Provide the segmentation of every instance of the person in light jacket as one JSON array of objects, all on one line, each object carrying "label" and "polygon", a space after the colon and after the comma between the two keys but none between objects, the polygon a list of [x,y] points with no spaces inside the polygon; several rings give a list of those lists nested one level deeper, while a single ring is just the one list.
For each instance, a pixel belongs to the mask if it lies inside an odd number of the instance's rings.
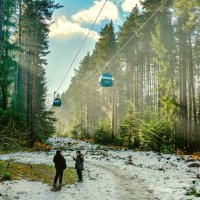
[{"label": "person in light jacket", "polygon": [[77,170],[77,174],[79,179],[79,182],[83,182],[82,171],[84,170],[84,166],[83,161],[84,163],[84,157],[82,153],[81,155],[81,151],[78,150],[76,153],[76,159],[74,156],[73,158],[75,161],[75,169]]}]

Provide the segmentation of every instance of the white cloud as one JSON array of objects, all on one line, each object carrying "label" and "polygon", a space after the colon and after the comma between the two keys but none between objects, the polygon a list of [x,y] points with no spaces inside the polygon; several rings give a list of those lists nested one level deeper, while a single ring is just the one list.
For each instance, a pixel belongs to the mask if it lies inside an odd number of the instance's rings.
[{"label": "white cloud", "polygon": [[136,5],[140,8],[141,8],[140,0],[124,0],[124,2],[122,4],[122,9],[126,12],[131,12],[132,10]]},{"label": "white cloud", "polygon": [[[101,9],[105,0],[101,0],[99,1],[94,1],[94,5],[88,9],[84,10],[81,11],[73,15],[72,18],[73,21],[79,23],[90,23],[94,22],[94,21]],[[119,20],[119,14],[118,7],[113,3],[109,1],[108,0],[100,15],[97,21],[97,23],[100,23],[101,21],[106,19],[111,20],[111,19],[114,21]]]},{"label": "white cloud", "polygon": [[[81,27],[79,24],[68,21],[66,17],[64,16],[58,16],[52,20],[54,20],[54,22],[50,27],[50,31],[49,36],[50,38],[63,39],[77,35],[87,35],[89,31],[89,29]],[[99,39],[99,34],[94,31],[91,31],[89,38],[90,38],[96,41],[97,40]]]}]

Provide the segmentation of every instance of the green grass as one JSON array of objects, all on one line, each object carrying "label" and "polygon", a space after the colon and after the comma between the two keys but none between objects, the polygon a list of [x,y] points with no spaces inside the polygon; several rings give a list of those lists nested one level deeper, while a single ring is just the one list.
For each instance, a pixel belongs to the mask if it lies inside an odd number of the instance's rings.
[{"label": "green grass", "polygon": [[20,152],[18,151],[23,152],[30,152],[34,151],[34,149],[26,147],[22,147],[18,149],[17,148],[15,149],[11,148],[13,149],[6,149],[8,150],[2,149],[0,149],[0,155],[8,154],[13,153]]},{"label": "green grass", "polygon": [[187,196],[191,196],[200,197],[200,193],[198,193],[195,187],[189,187],[191,188],[187,189],[187,193],[186,194]]},{"label": "green grass", "polygon": [[[53,182],[53,180],[55,173],[55,168],[52,166],[50,166],[42,164],[35,164],[33,165],[20,163],[9,161],[0,161],[0,179],[1,181],[8,180],[14,180],[27,179],[31,181],[36,181],[40,182],[45,183],[51,186]],[[71,168],[67,168],[64,172],[63,180],[63,184],[72,184],[76,182],[77,178],[77,176],[75,172],[75,169]]]}]

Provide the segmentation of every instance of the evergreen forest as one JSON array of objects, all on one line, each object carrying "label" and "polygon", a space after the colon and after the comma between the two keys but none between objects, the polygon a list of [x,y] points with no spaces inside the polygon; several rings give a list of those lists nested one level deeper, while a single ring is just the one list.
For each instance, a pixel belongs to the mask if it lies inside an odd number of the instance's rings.
[{"label": "evergreen forest", "polygon": [[[0,0],[0,148],[17,148],[23,146],[32,145],[37,141],[44,142],[54,134],[81,139],[86,139],[102,144],[109,145],[113,144],[123,147],[159,151],[166,153],[170,153],[178,149],[191,152],[200,150],[200,11],[200,0],[141,0],[142,8],[136,6],[118,29],[112,20],[103,27],[99,33],[100,38],[96,43],[92,52],[88,52],[80,62],[79,68],[75,69],[75,74],[72,78],[69,86],[61,96],[62,107],[48,109],[47,103],[47,85],[45,68],[49,66],[45,56],[49,53],[49,31],[54,11],[62,6],[53,0]],[[111,73],[115,79],[112,87],[100,87],[99,78],[102,73]]]},{"label": "evergreen forest", "polygon": [[[200,2],[197,0],[169,0],[165,2],[162,0],[145,0],[141,2],[143,10],[136,6],[120,27],[118,31],[115,30],[112,20],[102,28],[100,32],[100,38],[96,43],[93,52],[88,54],[82,59],[78,70],[75,70],[75,76],[71,79],[71,83],[68,89],[63,93],[61,97],[63,104],[62,108],[55,110],[55,116],[59,119],[56,123],[57,134],[83,139],[91,139],[98,143],[105,144],[114,144],[131,148],[140,148],[148,150],[162,151],[166,153],[173,152],[177,149],[181,149],[185,151],[199,151],[200,147],[200,25]],[[114,78],[114,83],[113,87],[99,87],[99,78],[102,73],[111,73]]]},{"label": "evergreen forest", "polygon": [[46,97],[47,93],[45,69],[47,62],[45,56],[49,53],[48,46],[48,36],[50,23],[54,10],[60,8],[60,5],[55,3],[53,0],[0,0],[0,149],[15,148],[32,145],[36,140],[45,141],[53,132],[55,119],[51,116],[54,114],[46,109]]}]

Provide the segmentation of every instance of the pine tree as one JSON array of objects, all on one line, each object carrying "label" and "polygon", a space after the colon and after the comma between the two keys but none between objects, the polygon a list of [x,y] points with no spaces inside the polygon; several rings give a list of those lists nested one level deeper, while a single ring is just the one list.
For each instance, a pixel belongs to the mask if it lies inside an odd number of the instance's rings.
[{"label": "pine tree", "polygon": [[16,68],[16,63],[13,57],[14,51],[16,51],[17,47],[15,43],[11,42],[11,37],[13,36],[10,30],[12,27],[14,30],[15,24],[14,17],[13,13],[15,13],[16,6],[16,2],[14,1],[9,0],[5,2],[4,1],[3,8],[4,12],[4,16],[2,26],[3,24],[2,36],[2,40],[0,56],[0,108],[4,110],[8,109],[9,100],[9,96],[11,95],[10,91],[10,87],[14,80],[14,76]]},{"label": "pine tree", "polygon": [[175,63],[175,57],[173,56],[176,52],[172,51],[175,47],[174,43],[175,43],[173,35],[173,29],[171,19],[172,19],[172,15],[168,9],[159,14],[156,19],[156,26],[155,31],[152,35],[152,40],[151,45],[154,52],[154,56],[152,59],[157,66],[157,70],[158,88],[158,95],[159,101],[158,108],[161,115],[165,120],[166,124],[167,124],[172,128],[174,128],[176,117],[178,103],[177,105],[176,101],[176,97],[174,93],[174,80],[175,75],[173,67]]},{"label": "pine tree", "polygon": [[182,0],[180,1],[174,1],[174,6],[176,21],[178,42],[179,48],[179,61],[180,83],[180,120],[181,122],[180,127],[180,131],[184,133],[182,138],[181,145],[190,148],[191,139],[193,140],[191,136],[190,136],[193,131],[194,133],[193,126],[197,124],[196,109],[196,100],[195,94],[196,94],[194,86],[193,67],[193,53],[192,42],[191,42],[197,26],[197,21],[198,15],[196,11],[198,9],[197,5],[198,1],[186,1]]},{"label": "pine tree", "polygon": [[[2,39],[0,57],[0,108],[9,113],[10,119],[15,124],[21,124],[21,128],[26,132],[26,139],[33,143],[36,140],[45,140],[52,134],[54,129],[53,126],[54,119],[51,117],[52,113],[47,111],[45,104],[46,100],[46,94],[47,90],[46,86],[44,66],[47,65],[47,61],[43,58],[49,53],[48,48],[49,21],[51,20],[54,10],[60,7],[60,5],[51,0],[33,1],[21,0],[17,1],[9,0],[4,2],[3,6],[4,14],[3,23],[1,20],[0,22],[3,27],[1,29]],[[2,16],[2,7],[0,7],[1,13],[0,20]],[[16,24],[18,25],[18,32]],[[20,131],[19,134],[23,134]],[[19,47],[16,44],[18,43]]]},{"label": "pine tree", "polygon": [[128,107],[127,112],[123,120],[123,121],[120,126],[120,138],[122,138],[122,144],[129,147],[129,148],[134,147],[139,147],[138,127],[138,122],[137,122],[135,110],[133,106],[129,106],[129,109]]},{"label": "pine tree", "polygon": [[3,29],[2,31],[3,23],[3,14],[4,16],[3,11],[3,0],[0,0],[0,50],[2,46],[2,35],[3,35],[2,33]]}]

